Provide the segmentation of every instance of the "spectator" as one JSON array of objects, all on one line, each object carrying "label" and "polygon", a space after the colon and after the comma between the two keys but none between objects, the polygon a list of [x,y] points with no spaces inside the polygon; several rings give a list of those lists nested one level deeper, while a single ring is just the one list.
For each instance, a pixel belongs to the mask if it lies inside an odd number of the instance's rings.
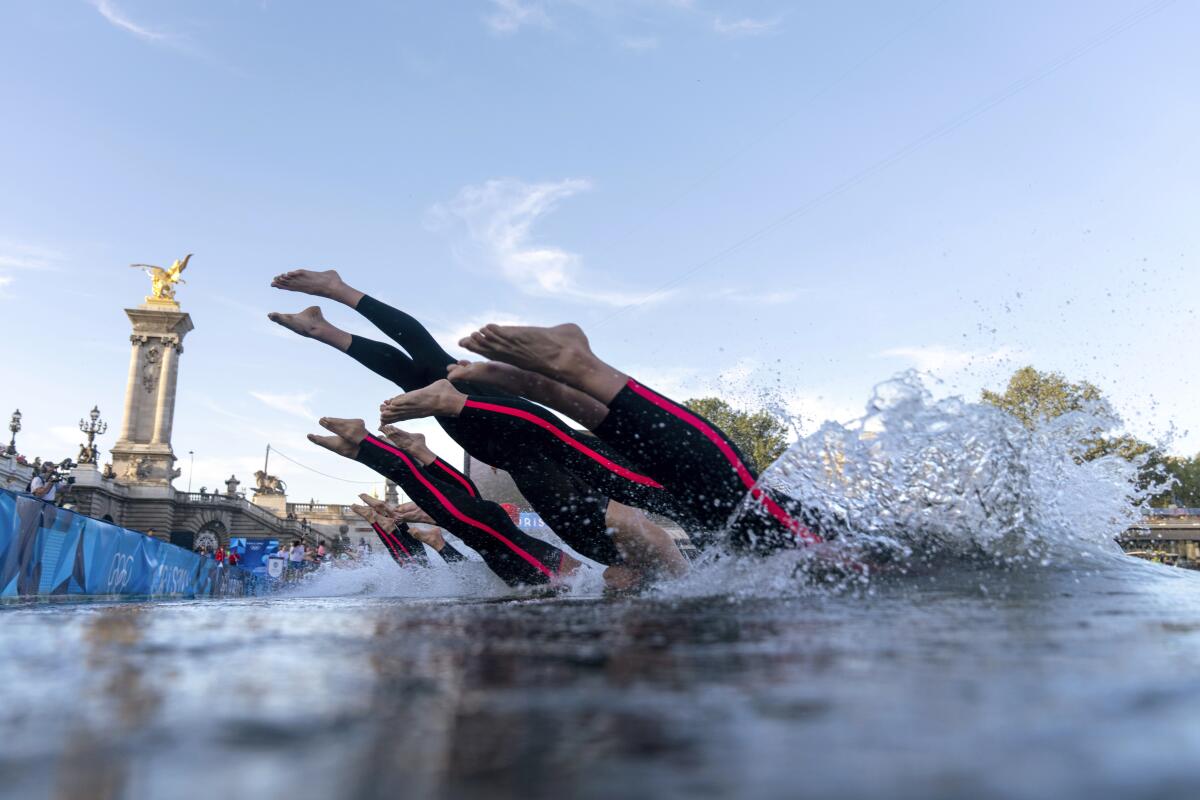
[{"label": "spectator", "polygon": [[303,544],[299,539],[293,542],[289,555],[289,567],[295,570],[302,569],[305,559],[305,548]]},{"label": "spectator", "polygon": [[41,465],[40,472],[36,473],[29,485],[29,492],[41,499],[53,503],[57,494],[59,482],[54,476],[54,464],[46,462]]},{"label": "spectator", "polygon": [[325,560],[327,556],[328,550],[327,552],[326,544],[324,540],[320,540],[317,550],[317,556],[318,560]]},{"label": "spectator", "polygon": [[223,546],[218,544],[214,557],[220,566],[224,566],[225,558],[226,554]]},{"label": "spectator", "polygon": [[358,544],[358,550],[359,558],[364,559],[368,558],[371,551],[370,546],[364,537],[360,537],[360,540]]}]

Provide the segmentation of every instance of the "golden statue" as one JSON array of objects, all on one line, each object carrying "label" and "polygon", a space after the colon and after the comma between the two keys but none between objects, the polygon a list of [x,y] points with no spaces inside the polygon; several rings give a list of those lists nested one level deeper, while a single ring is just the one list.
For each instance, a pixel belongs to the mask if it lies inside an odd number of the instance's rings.
[{"label": "golden statue", "polygon": [[174,261],[172,265],[167,269],[157,266],[145,264],[132,264],[131,267],[143,269],[150,276],[152,283],[152,295],[147,297],[147,301],[160,301],[175,302],[175,284],[186,283],[181,276],[193,254],[189,254],[183,259]]}]

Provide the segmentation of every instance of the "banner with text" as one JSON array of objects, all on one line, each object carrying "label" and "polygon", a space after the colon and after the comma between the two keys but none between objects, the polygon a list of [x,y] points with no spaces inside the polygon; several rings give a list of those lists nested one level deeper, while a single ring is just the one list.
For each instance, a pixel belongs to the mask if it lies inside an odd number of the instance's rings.
[{"label": "banner with text", "polygon": [[171,596],[181,597],[262,594],[269,584],[260,577],[237,567],[221,567],[213,560],[137,532],[59,508],[30,495],[0,489],[0,597],[86,595]]}]

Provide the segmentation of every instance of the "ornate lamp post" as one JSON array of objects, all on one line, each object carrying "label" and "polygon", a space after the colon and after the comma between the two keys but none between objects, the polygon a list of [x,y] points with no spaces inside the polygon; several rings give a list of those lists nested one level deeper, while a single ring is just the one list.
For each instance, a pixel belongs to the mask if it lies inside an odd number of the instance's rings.
[{"label": "ornate lamp post", "polygon": [[15,439],[16,435],[21,429],[21,423],[22,415],[18,408],[13,413],[10,422],[9,429],[12,434],[10,443],[5,450],[5,455],[14,456],[18,453],[15,446]]},{"label": "ornate lamp post", "polygon": [[80,420],[79,425],[80,431],[86,434],[88,438],[87,443],[81,447],[79,456],[77,460],[79,464],[96,464],[99,451],[94,442],[95,436],[104,434],[107,430],[108,424],[100,419],[100,412],[97,405],[89,414],[89,421]]}]

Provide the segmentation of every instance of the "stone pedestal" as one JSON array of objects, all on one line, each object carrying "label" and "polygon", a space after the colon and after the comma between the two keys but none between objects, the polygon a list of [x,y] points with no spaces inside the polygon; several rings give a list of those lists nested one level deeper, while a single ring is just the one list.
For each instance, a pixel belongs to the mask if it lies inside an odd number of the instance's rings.
[{"label": "stone pedestal", "polygon": [[269,511],[281,518],[286,517],[287,509],[287,499],[285,494],[260,492],[255,494],[252,500],[253,504]]},{"label": "stone pedestal", "polygon": [[132,348],[121,432],[110,452],[117,481],[123,484],[169,486],[178,473],[174,468],[175,458],[171,444],[179,358],[184,337],[193,327],[190,316],[172,301],[148,299],[141,307],[125,310],[134,330],[131,339]]}]

